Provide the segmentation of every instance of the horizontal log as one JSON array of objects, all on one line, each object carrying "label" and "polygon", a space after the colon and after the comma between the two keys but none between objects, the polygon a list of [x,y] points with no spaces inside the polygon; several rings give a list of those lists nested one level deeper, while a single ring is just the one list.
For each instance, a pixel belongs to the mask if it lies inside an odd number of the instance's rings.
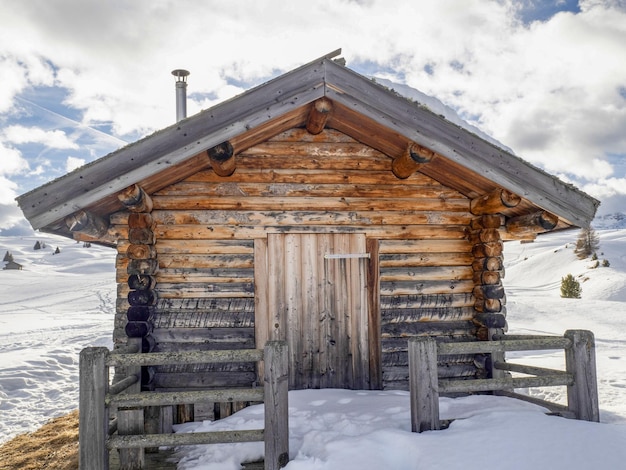
[{"label": "horizontal log", "polygon": [[424,165],[430,163],[436,156],[434,152],[413,142],[410,142],[404,152],[394,159],[392,163],[392,171],[398,178],[403,179],[407,178],[412,174],[420,169]]},{"label": "horizontal log", "polygon": [[[415,173],[406,179],[400,180],[390,171],[390,159],[385,157],[388,164],[384,169],[375,170],[371,169],[352,169],[339,172],[320,169],[294,169],[274,168],[269,171],[265,169],[249,167],[243,170],[240,165],[237,171],[227,179],[229,183],[251,183],[310,184],[376,184],[376,183],[399,186],[406,185],[412,185],[438,187],[446,191],[451,190],[432,178],[421,173]],[[166,191],[174,190],[179,185],[191,183],[200,183],[206,186],[213,183],[224,184],[224,179],[209,170],[201,170],[188,177],[184,181],[176,183],[163,190]]]},{"label": "horizontal log", "polygon": [[473,281],[443,281],[439,282],[435,281],[425,281],[421,282],[409,281],[381,282],[380,289],[380,294],[384,296],[401,295],[430,294],[444,294],[449,293],[472,292],[474,285]]},{"label": "horizontal log", "polygon": [[164,226],[157,229],[158,239],[184,239],[188,240],[203,239],[224,239],[241,238],[245,239],[266,238],[269,233],[363,233],[372,238],[385,239],[458,239],[466,237],[463,227],[434,225],[430,226],[419,225],[358,227],[350,226],[338,226],[334,227],[320,226],[300,226],[268,227],[242,226],[238,227],[224,226],[207,227],[193,225],[195,226]]},{"label": "horizontal log", "polygon": [[442,336],[462,334],[471,334],[476,331],[476,326],[470,321],[446,321],[442,322],[434,321],[423,321],[425,322],[393,323],[388,323],[381,326],[381,334],[382,338],[391,337],[434,336]]},{"label": "horizontal log", "polygon": [[231,297],[254,297],[254,283],[216,283],[212,284],[196,283],[168,283],[160,282],[158,286],[159,297],[164,298],[198,298]]},{"label": "horizontal log", "polygon": [[497,242],[501,240],[500,233],[497,229],[492,228],[488,229],[484,229],[473,231],[469,233],[468,238],[469,242],[473,245],[480,243]]},{"label": "horizontal log", "polygon": [[251,362],[255,362],[263,360],[263,351],[259,349],[241,349],[237,350],[206,351],[198,352],[187,352],[139,354],[109,354],[105,362],[109,366],[146,366],[187,364],[210,363]]},{"label": "horizontal log", "polygon": [[311,107],[305,127],[309,133],[315,135],[319,134],[323,131],[327,121],[331,114],[333,109],[332,101],[324,97],[315,101]]},{"label": "horizontal log", "polygon": [[406,267],[429,266],[435,267],[438,266],[457,266],[470,265],[474,260],[472,253],[412,253],[410,254],[381,254],[379,258],[379,264],[381,268],[406,266]]},{"label": "horizontal log", "polygon": [[254,372],[207,372],[203,373],[179,373],[169,374],[161,373],[156,375],[154,382],[156,389],[178,389],[201,388],[226,387],[252,387],[257,381],[257,374]]},{"label": "horizontal log", "polygon": [[468,266],[451,266],[447,267],[432,267],[390,268],[380,268],[380,282],[406,281],[455,281],[473,279],[473,275],[474,271]]},{"label": "horizontal log", "polygon": [[381,323],[400,322],[438,321],[452,321],[459,320],[470,321],[476,313],[472,305],[471,307],[456,307],[434,308],[398,309],[393,309],[381,308]]},{"label": "horizontal log", "polygon": [[255,344],[254,337],[246,341],[237,343],[207,342],[191,342],[187,343],[181,342],[162,342],[158,343],[154,351],[155,352],[180,352],[203,351],[214,351],[236,349],[236,348],[245,349],[255,348]]},{"label": "horizontal log", "polygon": [[103,218],[95,214],[81,210],[65,218],[65,223],[67,227],[71,232],[80,233],[99,239],[108,235],[109,226],[109,222]]},{"label": "horizontal log", "polygon": [[556,386],[571,385],[573,382],[572,374],[562,373],[537,377],[525,377],[503,378],[472,380],[441,380],[439,383],[439,393],[467,393],[487,391],[507,390],[518,388]]},{"label": "horizontal log", "polygon": [[[447,378],[473,378],[476,376],[477,370],[472,364],[451,364],[449,365],[442,365],[437,367],[437,371],[438,377],[442,379]],[[382,370],[384,382],[391,381],[397,381],[408,380],[409,374],[408,366],[401,366],[397,367],[385,365],[383,362]]]},{"label": "horizontal log", "polygon": [[465,307],[473,305],[474,301],[474,297],[468,293],[460,293],[458,294],[437,294],[390,296],[381,296],[380,301],[381,309],[416,308],[458,307]]},{"label": "horizontal log", "polygon": [[470,204],[470,211],[472,214],[479,215],[495,214],[517,206],[521,202],[521,198],[515,194],[503,189],[498,189],[485,195],[473,199]]},{"label": "horizontal log", "polygon": [[473,217],[469,227],[473,230],[488,229],[499,229],[504,223],[504,216],[497,214],[491,215],[485,215],[478,217]]},{"label": "horizontal log", "polygon": [[[216,198],[208,198],[203,195],[195,196],[159,196],[154,198],[154,207],[158,210],[232,210],[255,211],[305,211],[314,208],[318,211],[367,211],[388,210],[390,202],[388,199],[362,197],[314,197],[310,196],[292,197],[257,197],[227,196]],[[396,210],[415,211],[451,211],[468,212],[468,200],[463,198],[442,200],[437,198],[405,198],[393,198],[393,206]]]},{"label": "horizontal log", "polygon": [[533,366],[511,363],[501,361],[497,361],[493,364],[496,369],[525,374],[530,375],[543,376],[556,374],[563,372],[558,370]]},{"label": "horizontal log", "polygon": [[221,254],[254,254],[254,240],[181,240],[161,239],[157,241],[158,252],[163,255],[170,254],[202,254],[206,255]]},{"label": "horizontal log", "polygon": [[504,286],[500,283],[489,285],[483,285],[475,286],[473,290],[473,294],[475,298],[480,299],[488,298],[493,299],[503,299],[505,296],[505,291]]},{"label": "horizontal log", "polygon": [[218,283],[239,282],[254,283],[254,270],[251,268],[242,269],[222,268],[166,268],[160,269],[156,276],[157,282],[168,283],[186,282],[197,283]]},{"label": "horizontal log", "polygon": [[502,255],[503,251],[503,243],[500,241],[498,242],[481,243],[473,246],[472,251],[473,255],[477,258],[494,257],[498,257]]},{"label": "horizontal log", "polygon": [[473,276],[474,284],[481,285],[496,285],[501,283],[502,276],[502,272],[498,271],[476,271]]},{"label": "horizontal log", "polygon": [[209,162],[214,172],[221,177],[227,177],[234,173],[236,168],[236,161],[233,146],[229,141],[225,141],[207,150],[207,154]]},{"label": "horizontal log", "polygon": [[[397,351],[407,351],[408,345],[408,337],[387,337],[385,338],[381,338],[381,352],[386,353]],[[476,341],[475,331],[463,330],[458,332],[458,334],[448,334],[444,336],[434,336],[438,341],[442,340],[460,342],[465,342]],[[452,330],[448,333],[454,333]]]},{"label": "horizontal log", "polygon": [[158,270],[158,260],[154,259],[149,259],[145,260],[129,260],[127,266],[127,275],[148,275],[153,276]]},{"label": "horizontal log", "polygon": [[126,335],[130,338],[140,338],[146,336],[152,332],[152,326],[150,322],[144,321],[135,321],[126,323],[125,330]]},{"label": "horizontal log", "polygon": [[160,298],[157,307],[158,312],[173,314],[180,312],[196,312],[200,313],[207,312],[222,312],[227,313],[248,312],[254,312],[254,299],[244,298],[208,299],[199,298],[193,299],[183,299],[179,298],[169,299]]},{"label": "horizontal log", "polygon": [[199,343],[205,342],[237,344],[238,343],[247,343],[254,340],[254,328],[187,328],[165,329],[158,328],[151,331],[158,344],[167,342],[171,343],[175,342],[180,343],[194,342]]},{"label": "horizontal log", "polygon": [[134,244],[130,244],[127,249],[127,254],[128,258],[133,259],[151,259],[157,257],[157,251],[155,245]]},{"label": "horizontal log", "polygon": [[227,389],[180,392],[145,392],[137,394],[108,395],[105,400],[108,406],[127,407],[162,406],[166,406],[184,404],[247,401],[263,402],[264,396],[264,390],[261,386],[257,388],[243,389]]},{"label": "horizontal log", "polygon": [[492,257],[479,258],[475,259],[472,263],[472,269],[475,271],[503,271],[503,260],[501,256],[496,256]]},{"label": "horizontal log", "polygon": [[158,297],[157,291],[148,289],[149,290],[138,290],[130,291],[127,296],[128,303],[132,306],[152,306],[156,304]]},{"label": "horizontal log", "polygon": [[503,299],[490,299],[486,298],[484,299],[476,299],[474,306],[477,312],[486,313],[495,313],[503,311]]},{"label": "horizontal log", "polygon": [[[373,148],[355,141],[351,142],[289,142],[267,141],[247,148],[240,153],[241,157],[256,161],[257,165],[250,168],[312,169],[335,169],[339,168],[368,169],[375,169],[362,165],[384,162],[386,169],[391,169],[391,161],[387,155]],[[290,157],[291,160],[300,161],[300,166],[268,165],[264,163],[269,159],[277,159],[281,157]],[[332,159],[338,164],[343,164],[343,167],[332,166],[328,167],[321,165]]]},{"label": "horizontal log", "polygon": [[150,229],[154,228],[155,221],[150,213],[144,212],[140,212],[136,213],[127,213],[127,222],[128,227],[132,229],[136,228],[141,229]]},{"label": "horizontal log", "polygon": [[506,319],[504,315],[496,313],[490,313],[485,312],[481,313],[477,313],[473,319],[474,323],[480,326],[488,328],[505,328],[507,325]]},{"label": "horizontal log", "polygon": [[438,354],[471,354],[501,352],[512,351],[530,351],[549,350],[566,349],[571,347],[572,343],[569,339],[558,336],[532,336],[526,339],[509,339],[480,342],[460,342],[438,343]]},{"label": "horizontal log", "polygon": [[154,314],[155,314],[155,310],[153,306],[143,305],[145,306],[132,306],[128,308],[127,313],[127,317],[128,321],[138,321],[142,322],[149,321]]},{"label": "horizontal log", "polygon": [[379,254],[422,253],[444,253],[471,252],[472,245],[465,239],[454,239],[452,240],[429,240],[425,241],[419,240],[381,240],[379,246]]},{"label": "horizontal log", "polygon": [[130,212],[151,212],[152,208],[152,200],[142,187],[136,184],[133,184],[118,193],[118,199]]},{"label": "horizontal log", "polygon": [[284,210],[270,211],[204,210],[159,210],[154,213],[159,225],[190,225],[199,224],[222,225],[272,225],[276,226],[295,225],[404,225],[410,222],[413,225],[431,224],[446,225],[466,225],[469,220],[468,214],[464,212],[426,211],[409,210],[399,211],[384,210],[374,211],[335,211],[331,210],[322,212],[310,210],[302,210],[288,211]]},{"label": "horizontal log", "polygon": [[129,275],[127,283],[129,288],[135,290],[146,290],[155,288],[156,281],[155,277],[150,275],[134,274],[133,275]]},{"label": "horizontal log", "polygon": [[[142,245],[152,245],[156,242],[155,235],[154,231],[150,228],[132,228],[128,230],[128,239],[131,244]],[[123,232],[120,233],[123,235]]]},{"label": "horizontal log", "polygon": [[203,311],[200,312],[193,310],[192,311],[164,312],[160,311],[153,316],[152,321],[155,328],[237,328],[241,327],[254,328],[254,312]]},{"label": "horizontal log", "polygon": [[163,254],[159,256],[159,269],[164,268],[179,268],[184,267],[189,269],[202,268],[232,268],[236,269],[249,268],[253,268],[253,254],[219,254],[211,255],[207,254],[203,255],[181,254]]},{"label": "horizontal log", "polygon": [[154,366],[154,369],[159,373],[183,373],[206,372],[255,372],[257,366],[256,362],[227,362],[225,363],[211,363],[189,364],[184,364],[164,365]]},{"label": "horizontal log", "polygon": [[107,445],[109,449],[139,448],[146,447],[166,447],[188,445],[195,445],[227,443],[264,441],[264,432],[261,428],[261,430],[222,431],[204,432],[173,434],[122,435],[116,435],[109,438]]},{"label": "horizontal log", "polygon": [[538,211],[533,213],[508,219],[506,222],[506,229],[509,234],[513,236],[522,236],[553,230],[557,225],[559,220],[558,217],[546,211]]}]

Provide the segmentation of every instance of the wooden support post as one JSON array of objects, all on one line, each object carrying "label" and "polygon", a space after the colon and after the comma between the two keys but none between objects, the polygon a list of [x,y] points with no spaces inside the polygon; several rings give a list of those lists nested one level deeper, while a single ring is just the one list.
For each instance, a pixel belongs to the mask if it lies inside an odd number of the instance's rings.
[{"label": "wooden support post", "polygon": [[404,179],[408,178],[410,176],[422,166],[431,162],[434,158],[436,154],[431,150],[417,144],[410,142],[403,153],[392,161],[392,171],[397,178]]},{"label": "wooden support post", "polygon": [[418,432],[440,429],[437,354],[437,345],[435,339],[428,337],[417,337],[409,339],[408,346],[409,378],[411,413],[412,432]]},{"label": "wooden support post", "polygon": [[109,421],[108,410],[105,404],[105,397],[108,390],[109,379],[108,374],[108,368],[105,363],[109,349],[102,347],[91,347],[82,350],[80,354],[79,367],[79,470],[109,470],[107,442]]},{"label": "wooden support post", "polygon": [[287,465],[289,461],[288,399],[288,382],[289,377],[288,356],[288,349],[286,341],[267,341],[264,350],[264,383],[265,391],[264,395],[265,405],[265,470],[277,470]]},{"label": "wooden support post", "polygon": [[229,141],[226,141],[207,150],[210,165],[215,173],[220,176],[225,177],[232,175],[236,169],[236,162],[233,147]]},{"label": "wooden support post", "polygon": [[585,330],[569,330],[563,335],[572,341],[572,347],[565,349],[566,371],[574,376],[573,384],[567,387],[568,409],[574,413],[577,419],[595,422],[600,422],[597,384],[594,336],[592,332]]},{"label": "wooden support post", "polygon": [[[144,434],[144,411],[142,407],[135,409],[118,409],[117,414],[119,435],[129,435]],[[120,470],[140,470],[144,468],[145,462],[145,452],[144,448],[130,448],[126,449],[119,449]],[[141,376],[141,366],[127,366],[124,371],[126,375],[136,375]],[[129,347],[135,347],[139,352],[141,349],[141,337],[133,338],[128,337],[127,343]],[[126,393],[139,393],[141,390],[141,381],[139,381],[127,389]]]},{"label": "wooden support post", "polygon": [[324,128],[328,119],[332,113],[333,107],[332,101],[324,97],[316,100],[311,108],[306,125],[306,128],[309,133],[315,135],[320,134]]},{"label": "wooden support post", "polygon": [[545,211],[539,211],[530,214],[509,219],[507,221],[505,225],[508,233],[513,236],[518,236],[522,237],[528,235],[535,235],[535,234],[552,230],[557,226],[559,220],[557,216]]},{"label": "wooden support post", "polygon": [[150,197],[139,185],[135,184],[134,185],[127,187],[118,194],[118,198],[123,205],[131,212],[143,212],[148,213],[152,211],[153,205],[152,199]]},{"label": "wooden support post", "polygon": [[503,189],[499,189],[474,199],[470,203],[470,210],[473,215],[496,214],[502,211],[516,206],[521,202],[521,198],[515,194]]},{"label": "wooden support post", "polygon": [[71,232],[79,233],[87,235],[96,239],[100,239],[108,235],[109,222],[102,218],[94,214],[81,210],[66,217],[65,220],[66,225]]}]

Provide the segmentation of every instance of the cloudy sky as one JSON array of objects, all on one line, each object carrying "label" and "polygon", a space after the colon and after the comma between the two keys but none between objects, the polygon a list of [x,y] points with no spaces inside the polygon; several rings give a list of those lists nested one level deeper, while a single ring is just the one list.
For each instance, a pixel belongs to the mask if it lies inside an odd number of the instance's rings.
[{"label": "cloudy sky", "polygon": [[626,210],[626,0],[111,0],[0,0],[0,234],[20,234],[29,228],[13,198],[175,121],[174,68],[190,69],[188,111],[189,115],[341,47],[348,67],[362,74],[386,78],[418,89],[454,108],[462,117],[514,150],[519,156],[577,186],[602,201],[601,213]]}]

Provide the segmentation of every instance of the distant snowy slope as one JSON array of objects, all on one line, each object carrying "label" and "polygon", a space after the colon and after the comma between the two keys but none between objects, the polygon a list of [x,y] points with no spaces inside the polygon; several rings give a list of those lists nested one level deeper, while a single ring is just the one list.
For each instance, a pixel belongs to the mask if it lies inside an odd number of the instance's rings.
[{"label": "distant snowy slope", "polygon": [[[44,235],[20,238],[0,237],[0,261],[9,251],[15,262],[23,266],[23,270],[0,270],[0,443],[18,433],[33,430],[49,419],[77,408],[78,395],[78,354],[82,348],[91,345],[110,345],[116,297],[116,288],[114,271],[115,251],[94,245],[88,248],[70,240]],[[37,241],[47,246],[39,250],[33,249]],[[53,254],[58,246],[60,253]]]}]

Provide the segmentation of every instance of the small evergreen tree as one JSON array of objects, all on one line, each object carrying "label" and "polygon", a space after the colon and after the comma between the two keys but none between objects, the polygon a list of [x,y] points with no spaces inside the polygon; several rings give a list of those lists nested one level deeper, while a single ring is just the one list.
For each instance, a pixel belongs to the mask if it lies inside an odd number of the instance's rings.
[{"label": "small evergreen tree", "polygon": [[59,248],[60,247],[57,247],[53,254],[59,254],[61,252]]},{"label": "small evergreen tree", "polygon": [[7,251],[3,259],[4,262],[9,262],[13,261],[13,255],[8,251]]},{"label": "small evergreen tree", "polygon": [[610,267],[610,263],[608,259],[604,259],[602,263],[602,266],[605,267]]},{"label": "small evergreen tree", "polygon": [[582,229],[579,235],[576,243],[575,252],[579,259],[584,259],[589,257],[593,255],[598,249],[600,244],[598,235],[592,227]]},{"label": "small evergreen tree", "polygon": [[567,274],[566,276],[561,279],[561,298],[581,298],[582,290],[580,284],[571,274]]},{"label": "small evergreen tree", "polygon": [[42,248],[41,245],[40,241],[37,241],[34,246],[33,249],[36,250],[40,250]]}]

